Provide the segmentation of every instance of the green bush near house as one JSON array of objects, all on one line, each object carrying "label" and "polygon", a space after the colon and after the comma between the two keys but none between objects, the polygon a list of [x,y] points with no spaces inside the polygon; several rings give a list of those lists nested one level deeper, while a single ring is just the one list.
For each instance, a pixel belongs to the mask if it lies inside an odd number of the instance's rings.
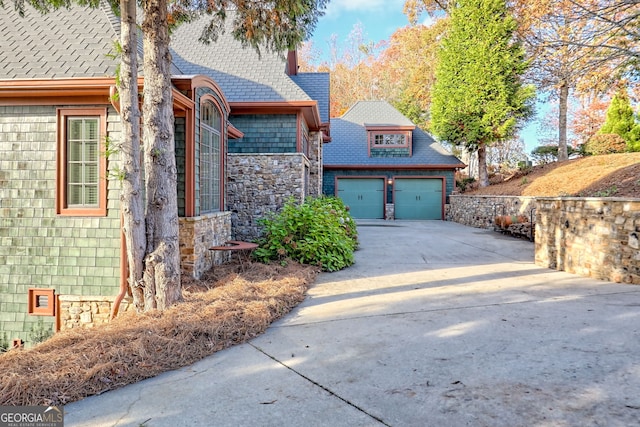
[{"label": "green bush near house", "polygon": [[45,325],[42,318],[38,318],[37,324],[33,325],[31,329],[29,334],[32,344],[35,345],[43,342],[50,338],[53,334],[53,330],[51,325]]},{"label": "green bush near house", "polygon": [[298,204],[291,198],[279,213],[270,215],[266,218],[260,220],[260,224],[264,227],[263,235],[258,241],[259,246],[253,253],[254,258],[265,263],[272,261],[286,262],[288,258],[304,264],[317,265],[325,271],[336,271],[352,265],[354,261],[354,252],[358,245],[356,224],[341,199],[334,197],[320,197],[307,200],[302,204]]},{"label": "green bush near house", "polygon": [[4,352],[8,351],[9,347],[9,344],[6,331],[5,333],[4,331],[2,335],[0,338],[0,354],[4,353]]}]

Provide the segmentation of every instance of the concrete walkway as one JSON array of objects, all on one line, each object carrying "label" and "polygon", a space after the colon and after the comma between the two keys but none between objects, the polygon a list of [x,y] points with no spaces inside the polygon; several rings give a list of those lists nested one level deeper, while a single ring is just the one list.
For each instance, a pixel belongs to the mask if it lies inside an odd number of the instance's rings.
[{"label": "concrete walkway", "polygon": [[602,282],[534,266],[532,243],[448,222],[359,222],[360,249],[353,267],[339,272],[322,274],[301,305],[252,342],[227,349],[191,366],[66,406],[65,426],[305,426],[640,426],[640,287]]}]

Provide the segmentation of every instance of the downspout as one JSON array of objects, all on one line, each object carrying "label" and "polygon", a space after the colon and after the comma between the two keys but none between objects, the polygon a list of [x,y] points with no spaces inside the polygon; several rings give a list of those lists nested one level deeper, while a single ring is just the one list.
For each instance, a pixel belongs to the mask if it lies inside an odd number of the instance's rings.
[{"label": "downspout", "polygon": [[[126,242],[125,237],[123,232],[121,232],[121,249],[120,253],[121,257],[120,278],[120,291],[114,300],[113,304],[111,308],[110,316],[110,320],[112,320],[118,315],[119,309],[121,303],[128,291],[128,274],[127,261]],[[124,225],[124,219],[121,212],[121,231]]]},{"label": "downspout", "polygon": [[111,103],[111,104],[118,113],[119,115],[120,113],[120,104],[118,100],[117,99],[117,89],[115,85],[111,85],[109,91],[109,99]]}]

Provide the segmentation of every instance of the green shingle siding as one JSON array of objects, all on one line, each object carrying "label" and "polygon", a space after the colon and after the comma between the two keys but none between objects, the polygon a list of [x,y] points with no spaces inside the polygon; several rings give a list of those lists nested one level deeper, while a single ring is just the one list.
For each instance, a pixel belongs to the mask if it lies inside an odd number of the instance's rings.
[{"label": "green shingle siding", "polygon": [[295,114],[287,115],[242,115],[230,116],[229,119],[233,125],[244,133],[244,138],[229,141],[229,153],[238,153],[242,154],[273,153],[277,154],[297,152],[297,118]]},{"label": "green shingle siding", "polygon": [[[56,183],[56,107],[4,107],[0,109],[0,238],[0,334],[6,332],[9,339],[19,338],[29,342],[29,331],[41,317],[47,325],[53,325],[53,318],[27,315],[27,290],[31,287],[55,288],[57,294],[98,295],[115,295],[119,289],[120,267],[120,214],[119,207],[120,183],[112,176],[108,176],[108,217],[102,218],[56,216],[55,210]],[[114,109],[108,108],[107,128],[110,139],[117,143],[120,129],[119,118]],[[111,171],[118,165],[116,154],[111,156],[108,163]]]},{"label": "green shingle siding", "polygon": [[378,158],[384,158],[405,157],[410,157],[411,153],[410,154],[410,150],[407,146],[406,148],[371,148],[370,153],[371,157]]}]

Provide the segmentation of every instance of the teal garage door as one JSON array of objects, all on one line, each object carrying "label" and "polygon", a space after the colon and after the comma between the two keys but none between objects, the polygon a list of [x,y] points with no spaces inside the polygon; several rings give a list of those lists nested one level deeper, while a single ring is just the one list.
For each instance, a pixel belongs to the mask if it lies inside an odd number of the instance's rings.
[{"label": "teal garage door", "polygon": [[364,219],[380,219],[384,218],[384,179],[372,178],[341,178],[337,179],[338,196],[350,209],[350,213],[353,218]]},{"label": "teal garage door", "polygon": [[395,219],[402,219],[429,220],[442,220],[442,215],[443,202],[442,195],[443,179],[427,178],[416,178],[408,179],[396,178],[394,189]]}]

